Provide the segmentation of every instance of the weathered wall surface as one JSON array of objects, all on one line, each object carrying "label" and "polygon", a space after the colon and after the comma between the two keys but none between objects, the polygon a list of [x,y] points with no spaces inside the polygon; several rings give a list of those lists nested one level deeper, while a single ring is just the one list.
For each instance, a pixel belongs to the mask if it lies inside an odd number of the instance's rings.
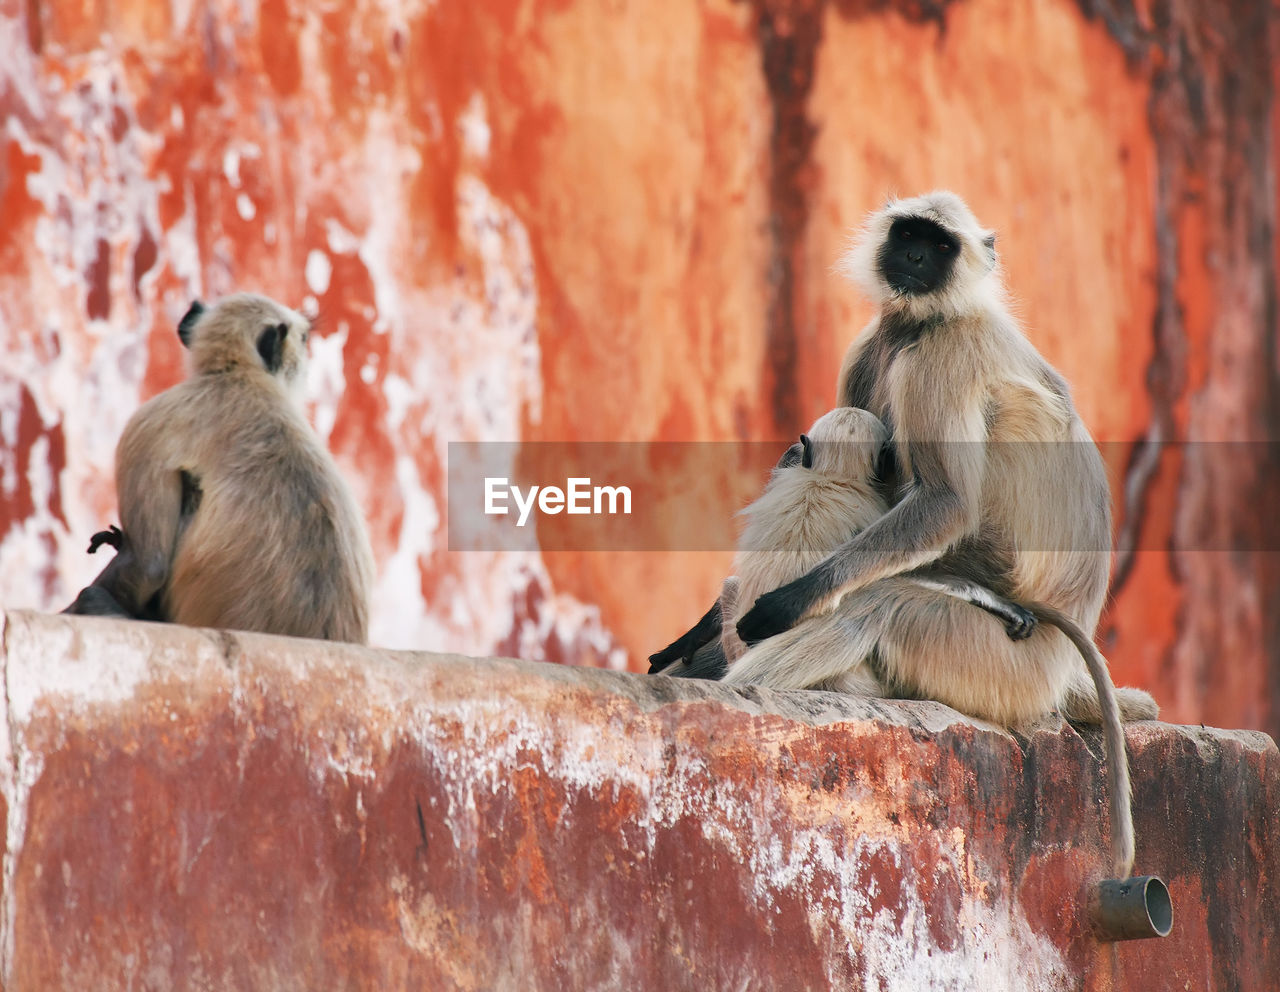
[{"label": "weathered wall surface", "polygon": [[[446,447],[452,441],[771,439],[791,436],[830,403],[837,358],[867,311],[829,270],[850,227],[887,192],[953,186],[1000,232],[1006,268],[1033,340],[1067,375],[1114,468],[1121,551],[1104,641],[1119,680],[1153,688],[1171,719],[1280,730],[1280,590],[1271,520],[1280,461],[1264,443],[1277,436],[1276,17],[1267,2],[1021,3],[999,0],[901,4],[824,0],[590,2],[365,0],[321,7],[298,0],[88,3],[0,0],[0,595],[7,606],[61,606],[101,563],[82,554],[85,537],[114,517],[110,451],[129,412],[181,374],[173,326],[191,298],[245,287],[320,307],[314,414],[369,514],[381,572],[374,640],[383,644],[631,667],[693,620],[715,593],[728,553],[449,553],[444,535]],[[1162,453],[1167,440],[1206,442]]]},{"label": "weathered wall surface", "polygon": [[1139,870],[1164,875],[1176,905],[1172,937],[1104,946],[1089,934],[1084,893],[1107,869],[1100,740],[1054,723],[1017,738],[932,703],[856,701],[827,694],[738,693],[725,687],[513,661],[377,651],[287,639],[14,612],[2,619],[5,733],[0,734],[0,817],[6,818],[0,921],[0,976],[6,989],[568,989],[650,989],[1114,990],[1271,992],[1280,969],[1280,753],[1264,734],[1153,724],[1131,726]]}]

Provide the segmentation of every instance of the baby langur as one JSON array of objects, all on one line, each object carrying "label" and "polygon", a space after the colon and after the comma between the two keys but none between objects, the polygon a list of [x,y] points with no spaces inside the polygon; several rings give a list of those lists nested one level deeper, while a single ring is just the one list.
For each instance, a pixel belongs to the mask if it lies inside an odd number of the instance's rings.
[{"label": "baby langur", "polygon": [[[878,488],[875,468],[889,433],[878,418],[864,410],[845,406],[823,414],[801,438],[799,460],[786,459],[774,472],[762,495],[741,513],[747,520],[733,565],[734,574],[725,580],[719,604],[726,620],[721,632],[721,646],[730,667],[745,653],[752,658],[749,669],[775,653],[774,638],[748,649],[737,635],[735,624],[760,595],[805,574],[844,542],[873,523],[889,509]],[[1030,613],[970,583],[937,581],[929,586],[967,601],[1002,618],[1010,638],[1028,637],[1036,621]],[[820,687],[879,696],[881,690],[865,666],[836,676]],[[792,629],[797,639],[825,629],[812,612]]]},{"label": "baby langur", "polygon": [[802,575],[851,537],[885,513],[889,507],[875,487],[875,464],[889,434],[882,423],[868,412],[853,408],[839,408],[822,415],[799,440],[799,461],[787,459],[775,469],[761,496],[740,512],[746,523],[738,543],[732,574],[725,582],[720,601],[724,622],[720,643],[730,666],[748,650],[736,633],[736,623],[760,595]]},{"label": "baby langur", "polygon": [[[778,462],[762,495],[741,512],[747,521],[734,562],[734,574],[725,579],[719,600],[695,629],[664,651],[653,656],[651,672],[686,677],[723,677],[726,668],[748,652],[751,660],[744,670],[769,669],[785,644],[829,635],[829,626],[814,619],[831,611],[815,611],[790,631],[748,649],[733,626],[759,595],[805,574],[856,533],[869,526],[889,509],[875,470],[889,434],[877,417],[858,408],[842,407],[823,415]],[[960,599],[1000,617],[1010,639],[1029,637],[1037,619],[1028,611],[971,582],[949,577],[916,580],[923,586]],[[855,666],[849,671],[808,686],[881,696],[882,689],[867,669]],[[711,647],[689,655],[680,652],[706,636],[709,628],[720,636]]]},{"label": "baby langur", "polygon": [[190,377],[144,404],[128,422],[116,452],[116,485],[122,527],[94,535],[90,551],[107,542],[118,554],[65,612],[167,620],[176,623],[366,643],[373,560],[363,519],[330,454],[305,420],[302,399],[310,324],[305,317],[265,297],[240,293],[207,308],[195,301],[177,330],[190,355]]}]

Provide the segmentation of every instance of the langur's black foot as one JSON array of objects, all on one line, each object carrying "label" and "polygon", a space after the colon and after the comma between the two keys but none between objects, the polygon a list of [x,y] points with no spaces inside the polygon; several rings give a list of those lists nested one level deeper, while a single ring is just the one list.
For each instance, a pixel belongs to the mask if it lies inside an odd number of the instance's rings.
[{"label": "langur's black foot", "polygon": [[116,617],[133,619],[133,615],[123,608],[112,595],[100,586],[90,585],[81,591],[74,602],[62,611],[63,614],[75,615]]},{"label": "langur's black foot", "polygon": [[715,640],[704,645],[694,652],[691,658],[663,673],[676,678],[719,680],[723,678],[728,667],[724,652],[719,641]]}]

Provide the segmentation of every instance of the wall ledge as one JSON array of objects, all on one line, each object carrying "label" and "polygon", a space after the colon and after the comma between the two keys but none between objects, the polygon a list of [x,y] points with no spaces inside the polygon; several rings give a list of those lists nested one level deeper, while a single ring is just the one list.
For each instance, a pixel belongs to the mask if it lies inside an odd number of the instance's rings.
[{"label": "wall ledge", "polygon": [[513,989],[713,988],[1058,989],[1271,989],[1280,969],[1280,753],[1266,734],[1147,723],[1128,728],[1140,872],[1162,875],[1174,895],[1175,931],[1168,940],[1099,944],[1087,926],[1086,890],[1106,873],[1108,825],[1099,734],[1049,719],[1016,735],[930,702],[856,700],[825,693],[784,693],[519,661],[380,650],[276,637],[13,611],[0,617],[5,700],[0,779],[5,831],[0,919],[0,977],[5,988],[402,988]]}]

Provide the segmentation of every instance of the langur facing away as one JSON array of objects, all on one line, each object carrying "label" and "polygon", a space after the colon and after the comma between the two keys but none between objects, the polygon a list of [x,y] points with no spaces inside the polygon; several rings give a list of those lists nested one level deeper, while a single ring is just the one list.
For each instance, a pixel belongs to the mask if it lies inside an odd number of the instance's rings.
[{"label": "langur facing away", "polygon": [[190,350],[190,377],[144,404],[128,422],[116,451],[116,485],[122,528],[95,534],[89,550],[111,543],[118,554],[65,612],[165,620],[186,624],[365,643],[373,562],[363,518],[329,453],[306,421],[301,402],[310,324],[302,315],[264,297],[240,293],[208,308],[196,301],[178,326],[179,337]]}]

